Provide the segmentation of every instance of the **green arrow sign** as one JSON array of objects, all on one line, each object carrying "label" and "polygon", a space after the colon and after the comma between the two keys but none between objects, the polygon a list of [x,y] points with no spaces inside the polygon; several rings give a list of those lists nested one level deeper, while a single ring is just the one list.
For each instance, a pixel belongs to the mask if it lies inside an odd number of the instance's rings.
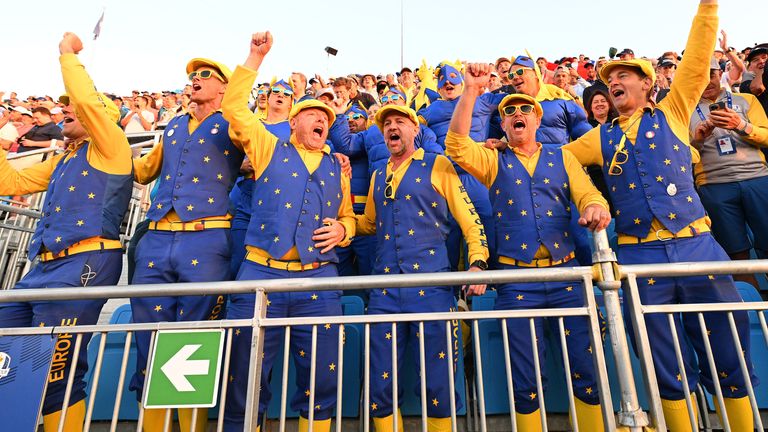
[{"label": "green arrow sign", "polygon": [[218,393],[224,335],[224,330],[189,330],[157,331],[154,348],[150,357],[150,363],[143,406],[147,408],[209,407],[215,406]]}]

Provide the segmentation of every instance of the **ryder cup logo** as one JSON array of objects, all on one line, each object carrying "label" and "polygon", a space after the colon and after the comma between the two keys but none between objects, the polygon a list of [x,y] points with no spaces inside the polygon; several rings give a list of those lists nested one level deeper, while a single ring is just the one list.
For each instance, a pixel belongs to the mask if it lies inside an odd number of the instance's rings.
[{"label": "ryder cup logo", "polygon": [[0,352],[0,378],[2,378],[8,375],[10,371],[10,367],[11,357],[7,354],[4,352]]}]

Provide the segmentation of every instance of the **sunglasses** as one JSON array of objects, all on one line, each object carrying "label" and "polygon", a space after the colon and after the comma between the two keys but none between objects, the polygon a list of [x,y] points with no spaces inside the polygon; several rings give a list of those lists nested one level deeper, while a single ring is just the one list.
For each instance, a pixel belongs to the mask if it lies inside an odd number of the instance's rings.
[{"label": "sunglasses", "polygon": [[347,115],[347,119],[350,120],[357,120],[363,118],[363,115],[359,113],[352,113]]},{"label": "sunglasses", "polygon": [[627,162],[629,156],[628,151],[623,145],[620,145],[616,152],[614,154],[610,163],[608,171],[609,175],[614,176],[618,176],[623,173],[623,169],[621,165]]},{"label": "sunglasses", "polygon": [[394,199],[394,193],[392,184],[393,178],[393,173],[391,173],[386,177],[385,182],[386,187],[384,192],[385,198],[390,199]]},{"label": "sunglasses", "polygon": [[261,95],[269,93],[267,89],[259,88],[257,91],[257,95]]},{"label": "sunglasses", "polygon": [[208,79],[214,77],[218,79],[223,82],[225,81],[221,75],[214,71],[209,69],[204,70],[196,71],[191,72],[188,77],[191,82],[196,76],[202,79]]},{"label": "sunglasses", "polygon": [[503,110],[505,116],[511,116],[515,114],[518,110],[523,114],[530,114],[534,109],[534,105],[530,104],[524,104],[522,105],[509,105],[504,107]]},{"label": "sunglasses", "polygon": [[281,94],[287,97],[291,97],[294,93],[292,90],[278,87],[272,87],[271,89],[271,93],[274,94]]},{"label": "sunglasses", "polygon": [[394,95],[386,96],[382,96],[381,98],[381,102],[382,104],[386,103],[390,101],[395,101],[399,100],[404,99],[401,95],[397,94],[392,94]]},{"label": "sunglasses", "polygon": [[521,67],[509,72],[507,78],[512,79],[516,76],[514,75],[521,76],[524,74],[526,70],[534,70],[531,68],[525,67]]}]

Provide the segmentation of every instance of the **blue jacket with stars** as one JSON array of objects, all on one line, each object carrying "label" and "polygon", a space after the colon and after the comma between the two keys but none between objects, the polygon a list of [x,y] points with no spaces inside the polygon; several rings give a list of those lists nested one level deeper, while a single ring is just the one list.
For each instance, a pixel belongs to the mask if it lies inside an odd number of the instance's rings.
[{"label": "blue jacket with stars", "polygon": [[272,258],[281,259],[295,246],[302,264],[321,262],[338,262],[338,258],[334,249],[324,254],[314,247],[315,242],[311,239],[314,230],[323,226],[323,218],[337,218],[342,198],[341,179],[341,166],[333,155],[324,153],[319,166],[313,173],[309,173],[295,146],[278,139],[272,158],[264,172],[254,183],[252,202],[252,215],[246,235],[245,244],[266,251]]},{"label": "blue jacket with stars", "polygon": [[119,239],[121,222],[130,202],[133,183],[133,173],[122,175],[108,174],[93,167],[88,161],[86,157],[90,143],[85,143],[70,157],[62,158],[52,173],[41,217],[31,240],[28,256],[30,260],[40,253],[43,247],[56,254],[78,242],[93,237],[100,236],[106,239]]},{"label": "blue jacket with stars", "polygon": [[511,149],[507,149],[499,153],[498,162],[498,173],[494,182],[489,189],[495,219],[496,241],[497,255],[532,263],[538,249],[542,245],[546,247],[554,261],[562,260],[574,251],[573,238],[568,234],[571,216],[569,180],[563,161],[562,150],[544,148],[532,177]]},{"label": "blue jacket with stars", "polygon": [[397,273],[407,273],[448,271],[449,263],[446,242],[449,229],[449,209],[445,198],[433,188],[430,180],[437,155],[425,153],[421,162],[415,160],[411,163],[400,182],[394,199],[385,198],[386,187],[385,169],[377,170],[373,178],[374,184],[372,189],[378,224],[376,231],[378,245],[374,262],[374,274]]},{"label": "blue jacket with stars", "polygon": [[643,112],[635,144],[625,138],[626,161],[621,164],[622,154],[617,155],[617,164],[621,169],[620,175],[610,175],[609,168],[624,134],[617,122],[607,123],[600,128],[601,137],[604,175],[616,213],[616,232],[642,238],[648,235],[654,218],[658,219],[669,231],[676,233],[705,215],[705,211],[694,188],[694,183],[691,172],[692,157],[690,148],[678,139],[669,126],[664,112],[658,109]]},{"label": "blue jacket with stars", "polygon": [[189,135],[189,114],[175,117],[167,125],[163,139],[163,160],[160,176],[162,180],[153,204],[146,217],[153,221],[159,221],[173,208],[178,215],[180,220],[185,222],[207,217],[220,216],[235,212],[230,207],[229,193],[238,175],[244,155],[232,142],[228,134],[229,125],[220,112],[215,112],[208,117]]}]

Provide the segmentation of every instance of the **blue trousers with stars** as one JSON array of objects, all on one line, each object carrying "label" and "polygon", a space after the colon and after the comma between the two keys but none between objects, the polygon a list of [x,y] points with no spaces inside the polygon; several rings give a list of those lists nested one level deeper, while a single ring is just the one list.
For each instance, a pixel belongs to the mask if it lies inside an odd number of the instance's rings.
[{"label": "blue trousers with stars", "polygon": [[[420,365],[419,338],[424,337],[425,358],[426,366],[421,369],[426,371],[427,416],[434,418],[450,418],[449,367],[455,367],[458,360],[458,321],[451,323],[453,347],[446,347],[445,322],[433,321],[424,321],[424,335],[420,335],[418,322],[396,324],[397,332],[397,366],[401,377],[406,348],[410,346],[416,365]],[[368,315],[378,314],[444,312],[455,310],[452,287],[434,287],[382,289],[370,290],[369,296]],[[392,324],[372,324],[370,340],[370,382],[371,414],[375,417],[385,417],[393,414],[392,351]],[[402,404],[404,387],[398,381],[398,401]],[[463,406],[460,395],[456,392],[455,397],[457,411]],[[421,394],[420,382],[412,389],[417,395]]]},{"label": "blue trousers with stars", "polygon": [[[535,283],[511,283],[501,285],[498,289],[498,298],[495,304],[496,310],[583,307],[585,303],[583,288],[581,282],[537,282]],[[507,324],[516,410],[523,414],[529,414],[539,409],[539,393],[537,387],[529,319],[506,319]],[[599,396],[592,352],[588,318],[580,316],[563,318],[574,393],[577,398],[590,405],[599,405]],[[535,318],[534,322],[537,338],[537,346],[544,387],[546,388],[546,377],[544,368],[546,356],[546,346],[544,334],[544,325],[546,319],[553,334],[560,334],[559,326],[556,319]],[[499,264],[500,269],[518,269],[522,267]],[[561,265],[566,267],[576,265],[569,262]]]},{"label": "blue trousers with stars", "polygon": [[[666,278],[641,278],[637,280],[640,299],[643,305],[694,303],[742,302],[741,298],[730,275],[699,276]],[[695,237],[619,246],[617,255],[620,263],[630,264],[719,261],[728,261],[729,257],[708,232]],[[680,400],[685,398],[668,320],[666,314],[646,314],[645,320],[661,397],[668,400]],[[741,398],[747,394],[728,320],[726,313],[705,313],[704,316],[719,378],[724,397]],[[699,380],[710,393],[715,393],[697,314],[679,314],[676,318],[676,328],[682,351],[689,388],[694,390]],[[749,324],[747,312],[732,312],[750,372],[752,384],[757,385],[758,381],[751,369]],[[630,317],[629,303],[624,301],[625,316]],[[691,346],[698,357],[698,366],[691,350]],[[629,329],[633,344],[635,344],[634,332]],[[631,328],[631,319],[626,319],[627,325]]]},{"label": "blue trousers with stars", "polygon": [[[122,267],[122,249],[87,252],[39,263],[16,284],[15,289],[99,286],[117,285]],[[101,309],[105,302],[102,298],[90,300],[18,302],[0,304],[0,328],[17,327],[92,325],[97,323]],[[74,355],[75,336],[61,334],[56,345],[43,407],[43,415],[61,410],[65,393],[66,384],[69,378],[72,359]],[[69,404],[71,405],[84,399],[86,395],[83,378],[88,368],[87,357],[87,346],[92,334],[85,333],[82,338]]]},{"label": "blue trousers with stars", "polygon": [[[339,326],[334,324],[317,327],[315,392],[314,399],[314,420],[325,420],[332,416],[336,403]],[[225,431],[243,431],[252,331],[250,327],[236,329],[232,345],[229,381],[224,426]],[[267,318],[335,316],[342,316],[341,291],[273,293],[268,295]],[[301,413],[301,417],[308,418],[309,406],[312,326],[297,326],[291,328],[291,343],[287,351],[291,354],[296,370],[296,389],[290,401],[290,408]],[[312,270],[293,272],[266,267],[245,259],[241,265],[237,280],[331,277],[338,276],[335,264],[328,264]],[[260,388],[259,415],[260,423],[272,397],[269,379],[273,364],[280,347],[284,342],[284,328],[270,328],[265,331]],[[244,319],[254,317],[255,294],[236,294],[231,296],[231,303],[227,312],[227,319]]]},{"label": "blue trousers with stars", "polygon": [[[231,279],[230,267],[231,245],[229,229],[210,229],[196,232],[175,232],[150,230],[141,238],[136,251],[136,265],[133,284],[141,284],[223,281]],[[222,319],[225,313],[226,299],[224,295],[203,295],[193,296],[131,298],[133,323],[192,321]],[[130,381],[130,389],[136,392],[137,400],[141,400],[151,337],[150,332],[137,332],[135,336],[136,340],[137,354],[136,372]]]}]

